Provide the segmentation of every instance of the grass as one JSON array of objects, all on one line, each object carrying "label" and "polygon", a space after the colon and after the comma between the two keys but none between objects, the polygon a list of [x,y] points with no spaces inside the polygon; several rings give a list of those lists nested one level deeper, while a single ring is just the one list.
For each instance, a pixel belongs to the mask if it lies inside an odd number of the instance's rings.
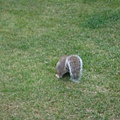
[{"label": "grass", "polygon": [[[16,0],[1,0],[0,15],[0,81],[0,119],[3,120],[65,120],[118,120],[120,117],[120,86],[119,82],[120,78],[120,54],[119,56],[120,50],[120,4],[119,0],[43,0]],[[55,77],[55,66],[59,58],[65,54],[75,54],[80,55],[83,60],[84,65],[83,70],[83,75],[80,84],[76,84],[70,81],[69,80],[69,75],[64,76],[64,78],[59,80]]]}]

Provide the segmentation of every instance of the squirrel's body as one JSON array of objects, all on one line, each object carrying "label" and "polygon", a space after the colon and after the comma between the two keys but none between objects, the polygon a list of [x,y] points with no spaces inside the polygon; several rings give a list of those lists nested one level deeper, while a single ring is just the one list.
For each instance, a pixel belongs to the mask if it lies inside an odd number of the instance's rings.
[{"label": "squirrel's body", "polygon": [[55,75],[59,78],[62,78],[65,73],[69,72],[71,77],[71,80],[75,82],[79,82],[79,81],[81,77],[82,72],[82,68],[83,64],[82,63],[82,59],[77,55],[72,55],[68,56],[62,56],[58,62],[56,66],[57,74]]}]

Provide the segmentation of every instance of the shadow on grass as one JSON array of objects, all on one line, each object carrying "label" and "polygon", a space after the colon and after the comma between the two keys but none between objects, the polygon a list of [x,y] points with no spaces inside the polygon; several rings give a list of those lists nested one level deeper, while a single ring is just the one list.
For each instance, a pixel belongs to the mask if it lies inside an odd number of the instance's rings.
[{"label": "shadow on grass", "polygon": [[63,75],[63,77],[58,80],[65,82],[70,82],[70,75],[71,74],[67,73]]}]

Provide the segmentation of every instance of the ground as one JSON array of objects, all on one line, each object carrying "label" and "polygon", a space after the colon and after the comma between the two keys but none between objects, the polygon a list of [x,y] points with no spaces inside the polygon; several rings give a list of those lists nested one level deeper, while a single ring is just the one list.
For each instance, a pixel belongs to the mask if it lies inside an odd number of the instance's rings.
[{"label": "ground", "polygon": [[[1,120],[72,120],[118,120],[120,117],[120,86],[119,82],[120,78],[120,54],[120,4],[119,0],[47,0],[1,0],[0,3],[0,54],[0,117]],[[69,81],[69,75],[65,75],[63,79],[56,78],[55,73],[56,75],[55,67],[58,60],[64,54],[70,55],[75,54],[79,55],[83,61],[83,73],[81,82],[79,84]]]}]

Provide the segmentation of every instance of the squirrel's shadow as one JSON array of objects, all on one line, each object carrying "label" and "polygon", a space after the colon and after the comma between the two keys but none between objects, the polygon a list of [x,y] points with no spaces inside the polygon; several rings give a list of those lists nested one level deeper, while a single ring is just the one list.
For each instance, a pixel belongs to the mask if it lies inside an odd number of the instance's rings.
[{"label": "squirrel's shadow", "polygon": [[69,82],[70,80],[70,75],[71,74],[68,73],[64,74],[62,78],[60,79],[65,82]]}]

